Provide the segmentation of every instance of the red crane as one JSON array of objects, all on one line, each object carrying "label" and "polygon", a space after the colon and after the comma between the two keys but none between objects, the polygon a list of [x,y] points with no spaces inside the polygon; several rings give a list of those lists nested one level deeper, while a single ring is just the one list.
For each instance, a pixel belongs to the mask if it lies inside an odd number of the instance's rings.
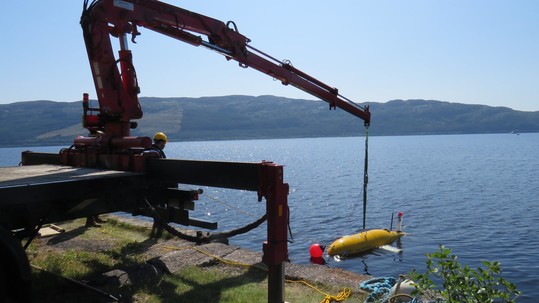
[{"label": "red crane", "polygon": [[[139,33],[138,28],[143,27],[193,45],[206,47],[222,55],[228,60],[235,60],[244,68],[250,67],[279,80],[282,84],[294,86],[329,103],[330,109],[340,108],[364,120],[366,126],[370,125],[370,114],[368,106],[362,107],[339,94],[338,89],[324,83],[294,67],[289,61],[281,61],[249,45],[250,40],[239,32],[234,22],[230,21],[226,23],[203,15],[154,0],[98,0],[90,3],[86,0],[81,20],[84,38],[99,104],[99,108],[89,107],[88,94],[84,94],[83,101],[84,111],[83,126],[90,131],[91,137],[80,137],[75,139],[75,144],[62,152],[63,163],[76,166],[93,166],[126,170],[144,170],[144,163],[135,157],[152,143],[149,137],[130,137],[130,129],[135,128],[137,124],[134,120],[142,118],[143,113],[137,97],[140,91],[131,51],[128,48],[128,34],[133,42]],[[118,58],[115,57],[110,37],[115,37],[119,39],[120,48]]]},{"label": "red crane", "polygon": [[[140,26],[193,45],[208,48],[222,55],[228,60],[236,60],[243,69],[250,67],[278,80],[285,85],[291,85],[327,102],[330,109],[340,108],[364,121],[365,127],[370,125],[370,114],[368,106],[361,106],[342,96],[337,89],[326,84],[292,66],[289,61],[280,61],[250,45],[250,39],[240,33],[233,21],[224,22],[155,0],[95,0],[90,3],[85,0],[81,20],[85,44],[96,90],[99,108],[90,107],[88,93],[83,96],[83,125],[91,134],[87,137],[77,137],[72,146],[60,151],[60,161],[63,165],[142,172],[148,177],[145,182],[159,180],[257,191],[259,201],[265,196],[268,231],[268,239],[263,246],[264,255],[263,260],[268,266],[268,302],[284,302],[284,263],[288,258],[287,238],[289,215],[287,198],[289,185],[283,182],[283,168],[268,161],[258,164],[220,163],[166,159],[146,159],[153,154],[142,152],[151,145],[150,137],[132,137],[129,131],[137,126],[136,120],[142,118],[143,112],[138,100],[139,86],[131,52],[128,47],[129,38],[134,43]],[[111,37],[118,38],[120,47],[117,59],[112,47]],[[43,162],[30,160],[36,156],[28,155],[22,163]],[[163,188],[162,193],[168,193],[168,189]]]}]

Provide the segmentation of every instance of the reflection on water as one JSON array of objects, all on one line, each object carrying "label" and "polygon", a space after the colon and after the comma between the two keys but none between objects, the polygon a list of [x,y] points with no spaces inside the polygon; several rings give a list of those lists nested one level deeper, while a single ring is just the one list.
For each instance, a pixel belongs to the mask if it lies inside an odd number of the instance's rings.
[{"label": "reflection on water", "polygon": [[[536,261],[539,248],[539,238],[530,236],[537,233],[536,217],[539,212],[539,134],[497,134],[491,135],[369,137],[369,179],[367,213],[367,228],[389,228],[393,211],[406,212],[406,223],[403,230],[408,234],[394,244],[402,251],[396,253],[378,250],[358,258],[336,261],[328,257],[326,265],[379,276],[397,276],[415,269],[425,270],[425,254],[437,251],[440,243],[450,248],[462,263],[474,267],[481,266],[480,260],[501,261],[504,278],[517,284],[523,295],[517,302],[534,302],[539,295],[536,280],[539,275],[539,265]],[[167,145],[167,155],[171,158],[254,162],[269,160],[284,165],[285,182],[290,184],[289,202],[294,243],[288,244],[291,262],[310,263],[309,248],[312,243],[329,244],[343,235],[357,233],[362,226],[361,190],[363,183],[364,138],[310,138],[300,139],[226,141],[202,142],[173,142]],[[260,217],[265,211],[265,203],[257,202],[257,193],[205,187],[192,216],[202,218],[209,216],[219,223],[219,230],[228,230],[251,223],[252,217]],[[267,232],[264,224],[252,232],[232,238],[231,244],[260,251]],[[20,160],[20,152],[27,149],[5,149],[1,150],[0,165],[17,165]],[[36,151],[58,152],[59,148],[40,148]],[[215,198],[228,204],[217,203]]]}]

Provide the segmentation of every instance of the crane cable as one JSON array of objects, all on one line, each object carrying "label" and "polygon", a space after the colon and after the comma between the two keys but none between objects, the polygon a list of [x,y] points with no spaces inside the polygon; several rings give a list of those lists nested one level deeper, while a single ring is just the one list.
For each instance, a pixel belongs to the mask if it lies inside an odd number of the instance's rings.
[{"label": "crane cable", "polygon": [[365,152],[364,167],[363,198],[363,230],[366,230],[366,218],[367,196],[368,174],[368,130],[369,126],[365,125],[366,130],[365,139]]}]

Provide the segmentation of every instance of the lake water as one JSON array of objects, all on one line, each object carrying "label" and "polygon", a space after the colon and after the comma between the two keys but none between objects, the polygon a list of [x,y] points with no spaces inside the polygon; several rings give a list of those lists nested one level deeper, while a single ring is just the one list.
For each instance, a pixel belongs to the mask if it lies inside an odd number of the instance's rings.
[{"label": "lake water", "polygon": [[[408,273],[414,268],[425,271],[425,254],[437,251],[440,243],[452,249],[460,262],[475,268],[481,265],[480,260],[501,261],[503,277],[514,283],[524,293],[517,302],[536,302],[539,297],[539,164],[539,133],[519,134],[369,137],[369,177],[367,219],[367,228],[389,228],[392,212],[404,211],[403,229],[408,233],[398,244],[402,251],[397,253],[378,250],[363,257],[340,261],[329,260],[328,266],[342,268],[359,273],[367,272],[375,276],[396,276],[401,273]],[[328,244],[341,236],[358,232],[362,226],[362,193],[364,150],[364,137],[351,138],[323,138],[169,143],[166,148],[168,158],[257,162],[268,160],[285,165],[285,180],[290,186],[289,202],[294,243],[288,244],[291,262],[309,263],[309,246],[314,243]],[[237,228],[253,221],[265,212],[265,203],[257,202],[256,193],[206,187],[191,216],[219,222],[220,231]],[[259,251],[266,236],[266,229],[264,224],[258,229],[231,239],[231,244]],[[38,147],[34,148],[0,148],[0,166],[18,165],[21,150],[58,152],[59,147]]]}]

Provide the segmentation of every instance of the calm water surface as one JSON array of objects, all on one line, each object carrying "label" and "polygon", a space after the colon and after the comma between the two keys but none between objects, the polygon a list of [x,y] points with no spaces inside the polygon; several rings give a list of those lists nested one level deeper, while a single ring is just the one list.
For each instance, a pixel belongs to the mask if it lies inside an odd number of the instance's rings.
[{"label": "calm water surface", "polygon": [[[392,211],[404,211],[404,229],[408,234],[397,244],[402,250],[399,254],[379,250],[363,257],[341,261],[329,260],[328,266],[344,268],[359,273],[367,272],[375,276],[396,276],[400,273],[407,273],[414,268],[423,271],[425,267],[425,253],[437,251],[440,243],[452,249],[462,263],[478,268],[481,260],[500,261],[504,277],[516,285],[524,293],[517,302],[536,302],[539,297],[539,241],[536,235],[539,231],[539,134],[517,134],[374,137],[369,137],[369,178],[367,220],[367,228],[389,228]],[[360,231],[362,223],[362,197],[364,138],[353,138],[325,138],[169,143],[166,149],[168,158],[257,162],[268,160],[285,165],[285,180],[290,186],[289,202],[294,243],[289,243],[289,252],[292,263],[309,263],[309,246],[314,243],[329,244],[338,237]],[[219,230],[229,230],[251,222],[265,213],[265,203],[257,202],[256,193],[215,188],[206,188],[191,216],[219,222]],[[260,251],[266,236],[266,230],[264,225],[257,230],[232,238],[231,244]],[[57,152],[60,147],[38,147],[34,148],[0,148],[0,166],[17,165],[22,150]]]}]

